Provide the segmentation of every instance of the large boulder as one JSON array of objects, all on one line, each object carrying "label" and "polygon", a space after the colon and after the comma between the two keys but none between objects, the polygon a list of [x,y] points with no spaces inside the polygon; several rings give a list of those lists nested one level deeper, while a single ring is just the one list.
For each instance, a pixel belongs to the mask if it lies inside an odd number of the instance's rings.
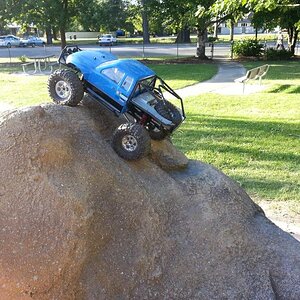
[{"label": "large boulder", "polygon": [[300,299],[300,243],[277,227],[265,217],[263,212],[236,183],[212,166],[196,161],[188,161],[168,140],[153,144],[153,151],[150,156],[139,161],[130,162],[122,160],[112,149],[110,142],[112,133],[120,120],[96,106],[90,105],[73,108],[54,105],[45,105],[3,113],[0,118],[0,299],[151,299]]}]

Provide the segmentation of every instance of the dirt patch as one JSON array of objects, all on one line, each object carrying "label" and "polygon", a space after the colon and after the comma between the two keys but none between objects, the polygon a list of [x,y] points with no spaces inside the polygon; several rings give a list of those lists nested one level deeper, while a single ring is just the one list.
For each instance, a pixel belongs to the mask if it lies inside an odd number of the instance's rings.
[{"label": "dirt patch", "polygon": [[292,201],[286,202],[288,203],[283,202],[261,201],[257,201],[264,211],[267,217],[283,230],[289,233],[293,236],[300,241],[300,207],[298,202]]}]

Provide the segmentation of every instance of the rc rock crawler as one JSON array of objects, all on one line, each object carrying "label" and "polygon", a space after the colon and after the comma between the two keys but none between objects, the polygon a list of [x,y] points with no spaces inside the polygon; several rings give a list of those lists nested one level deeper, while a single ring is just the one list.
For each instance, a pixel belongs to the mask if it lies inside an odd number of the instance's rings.
[{"label": "rc rock crawler", "polygon": [[[58,61],[65,68],[54,71],[50,76],[48,82],[48,93],[55,103],[70,106],[76,106],[82,99],[85,93],[87,93],[109,110],[114,112],[116,116],[124,116],[126,121],[115,130],[112,140],[112,147],[119,156],[127,160],[135,160],[146,156],[150,150],[150,139],[161,140],[170,135],[185,119],[183,99],[150,69],[143,64],[135,60],[125,59],[120,60],[110,53],[101,51],[84,51],[77,47],[66,46],[62,51]],[[172,103],[166,99],[167,95],[172,98]],[[179,103],[179,107],[174,105],[175,102]]]}]

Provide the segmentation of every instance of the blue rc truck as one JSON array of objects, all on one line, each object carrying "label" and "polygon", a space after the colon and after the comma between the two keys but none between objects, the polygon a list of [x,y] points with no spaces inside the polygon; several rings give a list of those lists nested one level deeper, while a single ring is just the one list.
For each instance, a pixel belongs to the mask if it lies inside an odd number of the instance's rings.
[{"label": "blue rc truck", "polygon": [[[148,154],[150,150],[150,138],[160,140],[168,136],[182,123],[185,118],[183,103],[181,97],[150,69],[138,61],[126,59],[120,60],[110,53],[98,51],[83,51],[79,48],[67,46],[62,50],[58,62],[66,68],[56,70],[50,76],[48,82],[48,93],[55,103],[72,106],[76,106],[82,99],[85,92],[118,116],[123,115],[127,122],[119,126],[115,131],[112,140],[112,147],[120,157],[129,160],[138,159]],[[179,100],[179,108],[166,99],[167,94],[174,100]]]}]

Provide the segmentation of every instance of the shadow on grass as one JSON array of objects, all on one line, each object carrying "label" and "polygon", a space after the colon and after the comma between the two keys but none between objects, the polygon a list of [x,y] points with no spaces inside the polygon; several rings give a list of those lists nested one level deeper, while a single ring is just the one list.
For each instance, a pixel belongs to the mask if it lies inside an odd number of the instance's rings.
[{"label": "shadow on grass", "polygon": [[3,73],[14,73],[12,72],[22,71],[22,69],[21,62],[15,63],[17,62],[12,62],[14,63],[0,63],[0,74]]},{"label": "shadow on grass", "polygon": [[211,116],[203,115],[189,114],[187,120],[180,133],[176,133],[180,142],[180,148],[185,152],[194,151],[198,149],[243,156],[248,156],[253,157],[258,160],[269,161],[276,161],[289,162],[293,164],[299,164],[300,156],[296,151],[296,144],[300,149],[300,124],[278,122],[256,121],[222,118],[218,118]]},{"label": "shadow on grass", "polygon": [[296,85],[290,85],[286,84],[284,85],[279,85],[275,86],[272,88],[266,91],[266,93],[280,93],[291,94],[295,94],[300,93],[300,86]]},{"label": "shadow on grass", "polygon": [[282,200],[299,199],[300,184],[297,178],[297,173],[299,169],[300,155],[300,124],[279,122],[244,120],[232,118],[223,118],[205,115],[188,114],[186,123],[181,128],[174,137],[174,142],[182,151],[191,155],[191,158],[198,158],[214,165],[230,175],[235,180],[239,182],[243,188],[252,193],[257,195],[262,198],[278,200]]},{"label": "shadow on grass", "polygon": [[260,180],[257,178],[248,177],[244,177],[234,174],[231,177],[236,181],[240,183],[243,188],[248,188],[246,189],[251,190],[255,193],[260,190],[262,195],[263,194],[268,197],[269,196],[278,197],[278,194],[284,194],[286,190],[287,191],[291,194],[297,194],[297,193],[300,189],[300,184],[298,184],[291,180],[287,180],[283,181],[279,180],[272,180],[268,178],[265,178]]}]

